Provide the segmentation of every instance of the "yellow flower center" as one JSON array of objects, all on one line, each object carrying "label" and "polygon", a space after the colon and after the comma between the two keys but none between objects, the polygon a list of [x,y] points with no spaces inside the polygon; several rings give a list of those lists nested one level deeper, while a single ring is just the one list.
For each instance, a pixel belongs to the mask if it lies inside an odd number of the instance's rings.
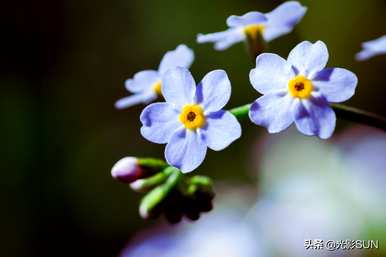
[{"label": "yellow flower center", "polygon": [[244,33],[249,37],[253,38],[257,38],[258,36],[263,34],[265,27],[265,25],[261,24],[253,24],[244,27]]},{"label": "yellow flower center", "polygon": [[161,81],[157,81],[152,87],[153,90],[157,95],[162,96],[162,92],[161,89],[162,85]]},{"label": "yellow flower center", "polygon": [[191,104],[189,105],[185,105],[182,110],[179,117],[180,122],[188,129],[195,130],[195,129],[203,127],[205,124],[205,116],[203,110],[201,106],[196,104]]},{"label": "yellow flower center", "polygon": [[305,99],[310,97],[314,87],[313,86],[312,81],[308,79],[304,76],[303,75],[299,75],[289,81],[288,86],[289,91],[292,96],[298,98]]}]

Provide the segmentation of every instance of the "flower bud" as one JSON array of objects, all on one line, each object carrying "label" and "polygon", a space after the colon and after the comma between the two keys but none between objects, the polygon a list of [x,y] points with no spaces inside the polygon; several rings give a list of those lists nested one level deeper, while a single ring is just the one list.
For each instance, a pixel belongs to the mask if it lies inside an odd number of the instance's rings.
[{"label": "flower bud", "polygon": [[113,178],[120,182],[125,183],[130,183],[138,179],[143,176],[144,172],[142,168],[140,167],[138,163],[138,159],[134,157],[125,157],[118,161],[113,167],[111,171],[111,174]]}]

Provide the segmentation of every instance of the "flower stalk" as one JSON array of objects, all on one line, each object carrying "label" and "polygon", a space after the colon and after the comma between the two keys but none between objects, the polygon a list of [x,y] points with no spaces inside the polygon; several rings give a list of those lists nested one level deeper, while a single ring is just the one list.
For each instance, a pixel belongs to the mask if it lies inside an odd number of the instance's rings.
[{"label": "flower stalk", "polygon": [[[341,104],[331,104],[336,113],[339,118],[349,121],[362,124],[369,126],[375,127],[386,131],[386,117],[359,109]],[[250,110],[251,104],[247,104],[231,109],[230,112],[239,120],[243,120],[247,118]]]},{"label": "flower stalk", "polygon": [[142,167],[148,169],[157,171],[160,170],[167,168],[169,165],[164,161],[159,159],[151,158],[139,158],[138,160],[138,164]]},{"label": "flower stalk", "polygon": [[170,174],[165,183],[156,187],[146,195],[142,200],[139,207],[141,216],[146,219],[153,216],[152,214],[158,205],[164,200],[177,184],[181,178],[182,174],[179,170],[175,168],[170,166],[170,167],[166,168]]},{"label": "flower stalk", "polygon": [[247,47],[253,63],[255,62],[257,56],[263,53],[267,50],[268,46],[267,42],[264,39],[262,34],[263,33],[258,32],[251,34],[252,33],[247,33],[246,36]]},{"label": "flower stalk", "polygon": [[147,219],[157,218],[158,216],[163,215],[169,223],[173,224],[178,222],[184,217],[193,220],[197,220],[201,213],[207,212],[212,209],[212,201],[215,195],[212,181],[209,177],[195,175],[194,177],[184,176],[181,170],[169,165],[161,159],[151,158],[126,157],[118,161],[112,170],[112,175],[116,180],[129,185],[132,190],[144,194],[139,206],[139,212],[142,218]]},{"label": "flower stalk", "polygon": [[142,179],[139,179],[130,184],[131,189],[137,192],[147,192],[159,185],[165,182],[172,173],[175,172],[174,170],[169,168],[165,168],[165,169],[158,173],[150,177]]},{"label": "flower stalk", "polygon": [[353,107],[348,106],[341,104],[333,104],[332,106],[336,113],[338,117],[339,117],[348,121],[359,123],[370,126],[378,128],[383,130],[386,131],[386,117],[373,113],[366,111]]}]

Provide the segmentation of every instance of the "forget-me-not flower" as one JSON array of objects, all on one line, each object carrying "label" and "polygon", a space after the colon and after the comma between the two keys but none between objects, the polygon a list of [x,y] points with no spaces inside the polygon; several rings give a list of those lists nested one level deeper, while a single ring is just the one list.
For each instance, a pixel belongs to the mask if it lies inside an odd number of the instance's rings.
[{"label": "forget-me-not flower", "polygon": [[386,54],[386,35],[383,36],[377,39],[371,41],[365,42],[362,45],[363,50],[356,55],[356,59],[359,61],[363,61],[371,58],[378,55]]},{"label": "forget-me-not flower", "polygon": [[154,70],[147,70],[141,71],[135,74],[133,78],[125,81],[125,88],[130,92],[134,94],[119,100],[114,104],[117,109],[122,109],[138,104],[142,103],[146,104],[151,102],[155,100],[161,93],[162,81],[162,77],[169,69],[177,67],[189,68],[194,60],[194,52],[189,48],[185,45],[179,45],[175,50],[167,52],[162,59],[158,69],[158,71]]},{"label": "forget-me-not flower", "polygon": [[143,125],[141,129],[141,134],[147,139],[152,142],[160,144],[167,144],[165,151],[165,157],[168,163],[173,166],[180,169],[184,173],[192,171],[198,167],[204,160],[208,147],[213,150],[218,151],[222,150],[241,136],[241,127],[236,118],[230,112],[221,110],[229,100],[231,93],[231,84],[225,71],[221,70],[216,70],[207,74],[197,86],[194,79],[189,71],[184,68],[177,68],[169,70],[164,76],[163,79],[162,94],[167,102],[162,103],[154,103],[146,107],[141,114],[140,119]]},{"label": "forget-me-not flower", "polygon": [[224,31],[205,35],[199,34],[197,38],[197,42],[200,43],[215,42],[215,50],[224,50],[237,43],[245,40],[249,36],[255,39],[260,34],[267,43],[283,35],[290,33],[294,27],[302,18],[304,16],[307,9],[298,2],[296,1],[290,1],[282,4],[272,11],[265,14],[258,12],[250,12],[242,16],[231,15],[227,20],[228,30]]},{"label": "forget-me-not flower", "polygon": [[251,120],[256,124],[266,127],[270,133],[277,133],[287,129],[294,121],[298,130],[306,135],[313,135],[318,136],[323,139],[329,138],[332,134],[335,128],[336,120],[336,115],[328,103],[334,103],[346,101],[353,96],[358,80],[355,74],[345,69],[339,68],[325,68],[329,57],[328,51],[326,46],[323,42],[319,41],[313,44],[307,41],[304,41],[296,46],[290,53],[287,60],[286,60],[275,54],[267,53],[262,54],[256,58],[256,68],[250,71],[250,81],[254,88],[264,96],[256,100],[251,107],[249,115]]}]

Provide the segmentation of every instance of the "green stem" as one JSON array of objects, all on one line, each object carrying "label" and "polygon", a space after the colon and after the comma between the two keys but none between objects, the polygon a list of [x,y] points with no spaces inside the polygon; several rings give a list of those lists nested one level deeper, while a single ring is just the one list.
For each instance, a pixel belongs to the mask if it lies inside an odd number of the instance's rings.
[{"label": "green stem", "polygon": [[141,179],[139,179],[131,183],[130,186],[134,191],[139,192],[147,192],[159,185],[165,182],[168,178],[174,171],[174,170],[169,168],[165,168],[163,171],[149,177]]},{"label": "green stem", "polygon": [[[359,123],[370,126],[378,128],[386,131],[386,118],[382,116],[356,108],[347,106],[340,104],[333,104],[332,106],[336,113],[339,118],[349,121]],[[237,119],[242,120],[248,117],[249,110],[252,104],[248,104],[242,106],[231,109],[230,112],[235,115]]]},{"label": "green stem", "polygon": [[138,164],[142,167],[147,168],[152,170],[157,171],[164,169],[168,167],[167,163],[162,160],[157,159],[153,158],[138,158]]},{"label": "green stem", "polygon": [[170,174],[168,178],[165,183],[155,188],[143,197],[140,204],[139,210],[141,215],[144,219],[151,217],[156,208],[167,196],[173,188],[177,185],[179,181],[182,177],[181,171],[173,167],[167,167],[165,172]]},{"label": "green stem", "polygon": [[230,111],[238,120],[242,120],[247,118],[249,116],[249,112],[251,105],[252,104],[247,104],[242,106],[241,106],[231,109]]},{"label": "green stem", "polygon": [[333,104],[332,106],[336,113],[338,117],[339,117],[348,121],[365,124],[366,125],[378,128],[383,130],[386,131],[386,118],[380,115],[362,110],[360,109],[340,104]]}]

